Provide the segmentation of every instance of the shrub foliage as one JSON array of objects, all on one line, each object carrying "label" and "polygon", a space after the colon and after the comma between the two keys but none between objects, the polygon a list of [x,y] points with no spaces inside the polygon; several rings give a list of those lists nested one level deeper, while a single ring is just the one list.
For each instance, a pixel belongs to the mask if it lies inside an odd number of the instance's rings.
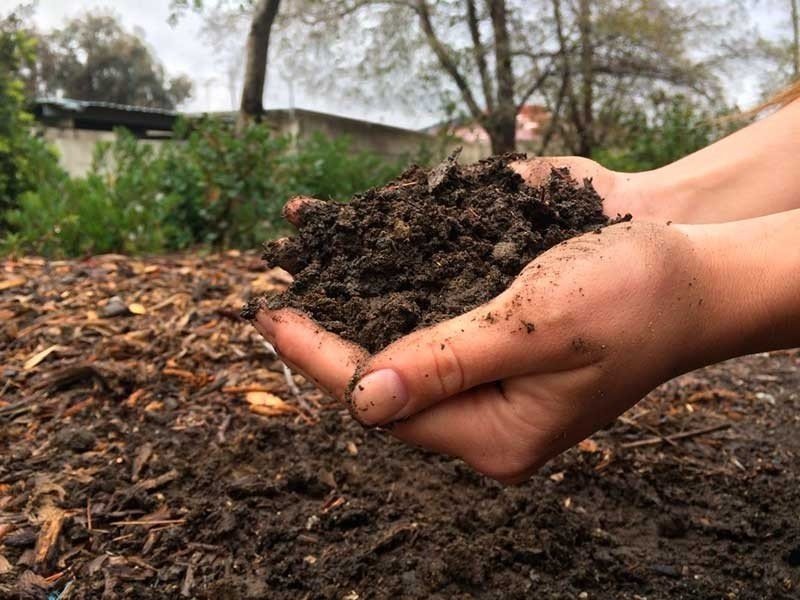
[{"label": "shrub foliage", "polygon": [[279,211],[291,195],[304,194],[316,197],[344,200],[358,192],[380,184],[396,175],[406,161],[389,162],[370,153],[353,151],[347,138],[330,139],[317,135],[301,142],[275,133],[265,125],[254,125],[237,133],[231,124],[210,118],[178,124],[175,140],[157,145],[139,140],[125,130],[117,131],[115,141],[98,143],[90,171],[83,178],[53,177],[41,179],[38,186],[19,195],[14,207],[5,211],[10,228],[3,241],[5,251],[29,252],[52,256],[75,256],[105,252],[152,253],[182,249],[200,244],[222,247],[253,247],[271,237],[283,233],[285,226]]}]

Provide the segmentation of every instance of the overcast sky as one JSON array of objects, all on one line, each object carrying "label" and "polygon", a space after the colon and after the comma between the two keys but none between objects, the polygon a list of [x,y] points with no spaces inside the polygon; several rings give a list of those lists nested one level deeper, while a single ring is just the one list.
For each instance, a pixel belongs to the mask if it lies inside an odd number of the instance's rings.
[{"label": "overcast sky", "polygon": [[[129,31],[137,30],[151,46],[170,74],[188,74],[194,82],[193,97],[180,108],[187,111],[205,111],[228,110],[232,108],[227,79],[212,48],[201,36],[202,18],[188,11],[174,27],[168,24],[169,0],[39,0],[34,19],[37,28],[44,30],[60,27],[67,19],[98,8],[115,12],[119,16],[124,27]],[[296,107],[333,113],[395,125],[416,128],[435,122],[438,118],[434,111],[422,111],[418,114],[409,114],[407,109],[382,110],[349,102],[334,102],[315,94],[310,94],[295,85],[294,102]],[[269,69],[265,104],[267,108],[290,107],[290,92],[287,84],[274,69]],[[6,14],[20,4],[20,0],[0,0],[0,13]]]},{"label": "overcast sky", "polygon": [[[34,20],[37,27],[44,30],[61,26],[67,19],[98,8],[116,12],[127,30],[136,30],[151,46],[170,74],[188,74],[195,82],[193,97],[181,108],[188,111],[228,110],[232,108],[229,89],[224,72],[214,51],[201,35],[202,19],[189,11],[174,27],[168,24],[169,1],[163,0],[39,0]],[[395,107],[381,110],[351,101],[329,101],[324,97],[299,88],[293,90],[295,107],[339,114],[406,127],[419,128],[437,121],[435,107],[419,109],[412,115],[407,108]],[[269,69],[265,107],[289,107],[290,95],[287,83],[273,69]],[[756,101],[757,88],[755,77],[740,77],[729,83],[730,97],[742,106],[748,106]],[[753,21],[764,31],[775,30],[774,0],[763,0],[751,14]],[[19,0],[0,0],[0,13],[7,13],[19,4]]]}]

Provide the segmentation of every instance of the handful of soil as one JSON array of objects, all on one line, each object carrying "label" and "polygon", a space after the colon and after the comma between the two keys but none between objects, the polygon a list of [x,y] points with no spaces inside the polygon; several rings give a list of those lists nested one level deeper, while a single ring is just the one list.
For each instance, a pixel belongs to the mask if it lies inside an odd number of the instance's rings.
[{"label": "handful of soil", "polygon": [[[463,167],[456,162],[457,153],[430,171],[414,165],[392,182],[355,196],[349,203],[325,202],[310,203],[300,216],[299,232],[292,238],[267,243],[263,257],[269,267],[281,266],[295,277],[287,292],[264,301],[270,309],[293,307],[308,314],[323,327],[375,353],[405,334],[469,311],[504,291],[527,263],[559,242],[610,223],[602,210],[602,201],[588,179],[579,185],[565,169],[553,169],[548,181],[541,186],[529,187],[508,164],[525,156],[510,154]],[[253,318],[258,305],[251,304],[243,316]]]}]

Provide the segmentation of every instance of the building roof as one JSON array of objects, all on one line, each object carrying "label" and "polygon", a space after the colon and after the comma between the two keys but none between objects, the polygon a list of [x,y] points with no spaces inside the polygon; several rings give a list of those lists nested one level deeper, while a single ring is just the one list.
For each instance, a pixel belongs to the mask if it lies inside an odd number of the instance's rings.
[{"label": "building roof", "polygon": [[83,129],[102,130],[110,130],[116,127],[126,127],[136,134],[147,137],[152,136],[161,137],[166,132],[171,132],[179,113],[171,110],[118,104],[109,102],[78,100],[66,98],[39,98],[34,101],[32,111],[38,120],[49,125],[62,125],[66,121],[70,121],[72,127]]}]

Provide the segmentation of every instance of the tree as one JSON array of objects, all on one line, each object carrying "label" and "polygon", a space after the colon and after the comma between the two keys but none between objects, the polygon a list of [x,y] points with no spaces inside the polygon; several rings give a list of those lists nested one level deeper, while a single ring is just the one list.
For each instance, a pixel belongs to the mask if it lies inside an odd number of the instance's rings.
[{"label": "tree", "polygon": [[603,2],[550,0],[558,49],[558,70],[549,87],[549,104],[552,108],[551,129],[542,150],[553,136],[558,136],[568,153],[589,157],[598,147],[611,142],[609,135],[619,130],[620,120],[646,102],[655,91],[687,94],[716,101],[722,96],[719,81],[714,71],[724,57],[713,53],[697,56],[703,50],[695,38],[700,34],[706,36],[706,42],[725,28],[726,23],[708,19],[708,6],[690,10],[686,5],[662,0],[608,0]]},{"label": "tree", "polygon": [[263,100],[269,42],[271,30],[280,6],[280,0],[258,0],[255,6],[246,44],[246,49],[244,81],[239,116],[237,123],[237,128],[241,129],[253,120],[259,121],[263,112]]},{"label": "tree", "polygon": [[8,211],[15,208],[20,197],[46,181],[60,180],[64,175],[57,163],[57,158],[50,148],[37,138],[32,128],[33,118],[25,109],[25,89],[23,74],[33,62],[36,41],[23,29],[21,15],[13,14],[0,18],[0,233],[6,233]]},{"label": "tree", "polygon": [[[307,30],[300,34],[289,33],[293,39],[327,46],[334,52],[353,53],[350,57],[336,54],[331,62],[352,65],[355,55],[362,57],[362,67],[374,67],[365,77],[387,78],[398,94],[398,73],[416,70],[417,83],[427,83],[448,95],[452,90],[456,98],[446,98],[465,110],[469,116],[486,130],[495,154],[515,150],[516,116],[520,108],[540,89],[552,70],[545,62],[552,62],[554,51],[535,47],[540,27],[530,16],[529,3],[500,0],[487,0],[480,4],[474,0],[448,0],[433,2],[426,0],[364,0],[312,1],[294,0],[286,14],[286,22]],[[347,38],[349,44],[344,45],[333,42]],[[304,48],[296,50],[298,54],[307,54]]]},{"label": "tree", "polygon": [[[588,155],[603,140],[607,115],[619,114],[619,107],[631,98],[644,98],[657,87],[714,95],[718,92],[710,64],[718,57],[699,56],[692,33],[721,30],[720,15],[709,8],[714,0],[700,0],[692,6],[667,0],[604,0],[448,0],[288,0],[284,16],[288,54],[301,57],[315,52],[315,63],[305,73],[315,78],[321,70],[335,79],[348,81],[354,72],[371,81],[380,81],[397,95],[414,94],[414,85],[441,94],[487,130],[494,153],[514,150],[515,116],[523,104],[534,101],[546,104],[553,112],[553,125],[545,132],[543,150],[557,137],[573,153]],[[404,75],[413,71],[414,83],[402,89]],[[332,58],[325,64],[325,52]]]},{"label": "tree", "polygon": [[[252,14],[245,47],[245,59],[244,80],[239,113],[237,121],[237,130],[241,131],[248,123],[261,121],[263,110],[263,100],[269,45],[272,28],[279,11],[281,0],[248,0],[236,3],[239,10],[252,10]],[[189,0],[172,0],[173,19],[189,6]],[[192,0],[192,6],[199,11],[206,7],[203,0]],[[221,10],[226,4],[225,0],[220,0],[217,5],[216,16],[224,14]],[[234,5],[233,10],[238,9]]]},{"label": "tree", "polygon": [[800,0],[769,0],[768,5],[776,8],[775,14],[782,17],[774,34],[768,38],[759,39],[757,45],[758,55],[764,63],[762,69],[763,75],[761,80],[764,95],[771,96],[780,88],[786,86],[789,82],[800,79]]},{"label": "tree", "polygon": [[173,109],[191,95],[192,81],[186,76],[169,77],[150,49],[140,37],[124,30],[116,17],[110,14],[87,14],[68,22],[63,28],[38,36],[37,60],[30,87],[37,95],[58,96],[158,108]]}]

